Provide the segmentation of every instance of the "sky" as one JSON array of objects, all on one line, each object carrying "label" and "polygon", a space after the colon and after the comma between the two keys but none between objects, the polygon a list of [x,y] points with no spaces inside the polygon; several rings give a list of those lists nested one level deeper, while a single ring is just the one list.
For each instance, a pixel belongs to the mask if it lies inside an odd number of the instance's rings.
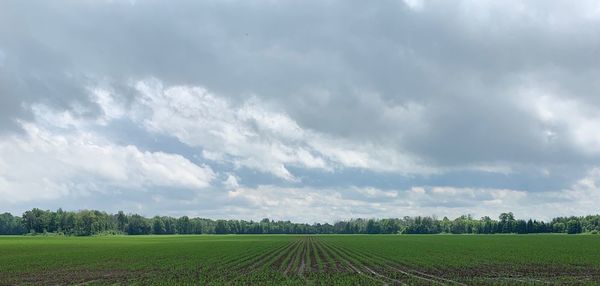
[{"label": "sky", "polygon": [[352,218],[380,218],[425,215],[456,217],[464,214],[495,217],[512,210],[518,218],[548,219],[556,216],[600,214],[600,4],[596,1],[550,1],[546,0],[466,1],[388,0],[251,1],[61,0],[49,1],[8,0],[0,2],[0,210],[19,214],[28,209],[94,209],[144,214],[256,220],[264,217],[301,222],[330,222]]}]

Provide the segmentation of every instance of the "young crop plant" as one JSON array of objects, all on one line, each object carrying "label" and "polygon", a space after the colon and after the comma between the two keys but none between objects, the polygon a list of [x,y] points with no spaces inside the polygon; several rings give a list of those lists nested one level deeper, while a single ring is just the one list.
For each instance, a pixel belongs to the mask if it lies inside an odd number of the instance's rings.
[{"label": "young crop plant", "polygon": [[112,284],[127,285],[309,285],[544,285],[600,285],[600,236],[539,235],[534,236],[488,235],[483,236],[391,235],[363,236],[337,235],[284,236],[278,235],[232,236],[226,235],[198,236],[44,237],[0,237],[0,285]]},{"label": "young crop plant", "polygon": [[320,255],[322,254],[318,251],[318,245],[319,241],[318,238],[314,237],[311,246],[311,258],[316,266],[317,267],[312,270],[318,272],[323,272],[324,270],[324,266],[323,261]]}]

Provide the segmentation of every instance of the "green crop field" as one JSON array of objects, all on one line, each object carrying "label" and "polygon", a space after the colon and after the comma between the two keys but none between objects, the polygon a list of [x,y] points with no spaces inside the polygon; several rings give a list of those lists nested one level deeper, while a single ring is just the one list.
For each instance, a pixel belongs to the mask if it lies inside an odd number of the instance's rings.
[{"label": "green crop field", "polygon": [[59,284],[96,285],[162,284],[167,285],[196,284],[211,284],[280,285],[284,284],[357,285],[544,285],[552,284],[600,285],[600,236],[588,235],[569,236],[565,235],[329,235],[307,236],[272,235],[250,235],[156,236],[57,237],[30,237],[22,236],[0,237],[0,285],[26,284],[35,285]]}]

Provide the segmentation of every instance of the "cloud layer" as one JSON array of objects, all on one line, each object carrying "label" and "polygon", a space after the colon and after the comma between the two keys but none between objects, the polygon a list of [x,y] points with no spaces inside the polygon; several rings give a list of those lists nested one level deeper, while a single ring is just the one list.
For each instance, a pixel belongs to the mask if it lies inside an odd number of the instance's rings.
[{"label": "cloud layer", "polygon": [[19,211],[32,207],[102,208],[141,212],[256,218],[263,216],[323,221],[354,216],[455,215],[466,213],[495,216],[502,211],[514,211],[521,216],[543,217],[600,211],[589,202],[598,196],[597,182],[600,165],[600,101],[600,64],[597,60],[600,49],[600,6],[594,1],[565,2],[557,1],[456,1],[387,1],[372,3],[337,1],[293,2],[183,1],[176,4],[165,1],[7,1],[0,4],[0,196],[0,209]]}]

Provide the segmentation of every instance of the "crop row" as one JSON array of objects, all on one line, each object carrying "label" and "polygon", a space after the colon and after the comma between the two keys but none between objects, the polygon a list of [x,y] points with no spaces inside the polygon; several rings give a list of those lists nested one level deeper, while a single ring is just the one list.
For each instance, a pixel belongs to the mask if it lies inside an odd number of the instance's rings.
[{"label": "crop row", "polygon": [[459,282],[433,274],[422,272],[386,258],[372,254],[338,246],[323,241],[315,236],[305,236],[280,247],[274,248],[259,255],[250,252],[243,256],[227,260],[222,264],[218,265],[219,269],[226,266],[227,270],[220,278],[224,281],[235,284],[246,284],[259,283],[266,280],[305,283],[309,281],[317,282],[329,279],[344,277],[353,281],[363,281],[367,284],[428,285],[465,285]]},{"label": "crop row", "polygon": [[[236,278],[228,281],[234,284],[263,284],[267,281],[276,284],[342,284],[349,283],[353,284],[392,285],[457,285],[480,284],[507,284],[547,285],[552,283],[552,278],[526,275],[516,275],[496,269],[492,269],[487,273],[473,273],[466,271],[457,270],[450,272],[431,266],[426,268],[401,261],[373,252],[329,242],[316,236],[306,236],[258,256],[241,259],[231,268]],[[595,281],[595,277],[579,276],[587,281]]]},{"label": "crop row", "polygon": [[[572,238],[543,236],[532,238],[526,237],[418,236],[276,236],[185,236],[66,238],[10,238],[0,242],[0,285],[64,285],[81,284],[104,285],[302,285],[310,284],[327,285],[542,285],[550,284],[595,285],[600,284],[600,265],[595,260],[585,261],[597,255],[598,240],[584,236]],[[558,261],[541,263],[531,257],[539,257],[539,249],[553,251]],[[514,239],[531,242],[523,245],[522,258],[508,251]],[[588,256],[583,252],[576,256],[567,256],[568,252],[560,253],[563,246],[570,252],[579,251],[568,239],[587,246]]]}]

